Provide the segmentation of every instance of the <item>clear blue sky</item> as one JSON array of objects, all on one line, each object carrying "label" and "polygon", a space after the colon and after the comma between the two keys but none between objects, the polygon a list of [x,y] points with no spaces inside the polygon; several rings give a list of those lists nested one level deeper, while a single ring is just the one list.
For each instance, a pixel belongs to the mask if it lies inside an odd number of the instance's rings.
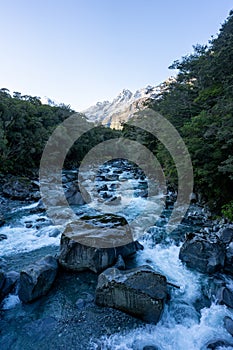
[{"label": "clear blue sky", "polygon": [[77,110],[81,110],[97,102],[114,98],[124,87],[134,91],[147,85],[157,85],[173,73],[167,68],[174,60],[178,59],[192,51],[192,45],[207,43],[211,35],[215,35],[233,7],[230,0],[46,0],[0,0],[0,87],[10,88],[11,92],[16,91],[35,96],[47,96],[70,105]]}]

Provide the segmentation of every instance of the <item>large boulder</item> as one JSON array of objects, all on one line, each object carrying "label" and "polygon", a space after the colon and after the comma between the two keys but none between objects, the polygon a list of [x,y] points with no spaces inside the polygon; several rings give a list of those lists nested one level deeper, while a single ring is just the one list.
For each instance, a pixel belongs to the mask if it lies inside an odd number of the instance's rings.
[{"label": "large boulder", "polygon": [[121,271],[116,268],[109,268],[99,275],[95,301],[97,305],[118,309],[141,319],[147,322],[156,324],[160,319],[164,308],[164,304],[167,298],[167,284],[166,277],[156,272],[150,266],[144,266],[125,271]]},{"label": "large boulder", "polygon": [[56,277],[58,269],[58,263],[56,259],[51,256],[47,256],[29,266],[20,273],[19,296],[19,297],[24,303],[30,302],[46,294],[50,289]]},{"label": "large boulder", "polygon": [[[60,264],[67,269],[77,271],[91,270],[96,273],[100,272],[116,263],[118,257],[120,254],[123,258],[133,254],[143,247],[137,242],[133,241],[128,225],[124,218],[113,215],[107,216],[108,215],[102,217],[102,222],[98,219],[86,220],[80,221],[68,225],[61,237],[61,241],[59,259]],[[113,221],[117,221],[115,225],[113,224],[109,225],[108,221],[109,217]],[[120,221],[124,219],[124,223]]]},{"label": "large boulder", "polygon": [[5,273],[2,271],[0,271],[0,302],[11,292],[12,292],[14,288],[19,280],[19,273],[18,273],[14,271],[10,271],[6,273]]},{"label": "large boulder", "polygon": [[179,257],[189,267],[197,270],[203,273],[213,273],[219,270],[224,266],[225,254],[225,246],[221,243],[217,237],[209,238],[203,235],[193,234],[188,234],[185,241],[182,246],[180,250]]}]

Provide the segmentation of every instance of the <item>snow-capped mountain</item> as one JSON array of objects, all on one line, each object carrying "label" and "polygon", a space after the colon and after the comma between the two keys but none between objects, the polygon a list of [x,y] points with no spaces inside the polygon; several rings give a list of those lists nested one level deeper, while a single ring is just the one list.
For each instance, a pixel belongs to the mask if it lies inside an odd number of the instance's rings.
[{"label": "snow-capped mountain", "polygon": [[169,78],[167,81],[155,87],[149,85],[146,87],[136,91],[137,92],[133,93],[129,90],[125,89],[111,102],[107,101],[99,102],[95,105],[90,107],[81,113],[85,114],[88,120],[95,123],[100,123],[109,126],[113,128],[119,129],[122,122],[125,122],[131,118],[133,114],[145,108],[144,104],[146,100],[153,99],[158,99],[164,89],[166,89],[170,82],[174,80],[174,78]]},{"label": "snow-capped mountain", "polygon": [[54,100],[51,99],[46,96],[43,97],[41,97],[39,98],[42,104],[44,104],[49,105],[55,107],[53,106],[57,106],[60,104],[58,103]]}]

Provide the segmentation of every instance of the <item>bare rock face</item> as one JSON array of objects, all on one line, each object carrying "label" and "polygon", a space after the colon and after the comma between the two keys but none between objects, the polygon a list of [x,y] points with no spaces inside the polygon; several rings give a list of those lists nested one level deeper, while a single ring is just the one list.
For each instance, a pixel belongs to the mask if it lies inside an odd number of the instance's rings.
[{"label": "bare rock face", "polygon": [[121,271],[114,267],[106,270],[99,276],[95,301],[97,305],[114,308],[120,310],[137,317],[147,322],[156,324],[160,319],[164,308],[164,304],[167,298],[167,284],[166,277],[156,272],[150,266],[142,266],[126,271]]},{"label": "bare rock face", "polygon": [[20,277],[19,292],[18,292],[20,300],[26,303],[30,302],[46,294],[50,289],[56,277],[58,269],[58,262],[53,256],[47,256],[29,266],[20,273]]},{"label": "bare rock face", "polygon": [[111,222],[119,220],[126,219],[112,215],[108,217],[104,216],[101,219],[103,225],[102,226],[97,223],[98,220],[90,219],[85,221],[81,221],[67,225],[66,229],[62,235],[61,240],[59,259],[59,262],[64,268],[75,271],[79,271],[90,270],[96,273],[100,272],[116,263],[118,256],[120,255],[124,258],[135,253],[138,250],[144,248],[136,241],[134,242],[126,221],[120,225],[115,225],[109,226],[109,218]]},{"label": "bare rock face", "polygon": [[181,260],[187,264],[187,266],[197,270],[203,273],[213,273],[219,270],[224,266],[225,256],[225,248],[223,244],[218,240],[218,237],[214,238],[210,238],[200,235],[191,234],[186,237],[186,240],[182,246],[180,250],[179,257]]}]

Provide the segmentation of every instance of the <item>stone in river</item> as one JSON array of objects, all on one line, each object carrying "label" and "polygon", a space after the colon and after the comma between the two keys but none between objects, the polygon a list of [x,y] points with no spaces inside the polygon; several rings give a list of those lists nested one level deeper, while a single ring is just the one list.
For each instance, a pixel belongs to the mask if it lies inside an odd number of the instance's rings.
[{"label": "stone in river", "polygon": [[106,270],[99,275],[95,301],[97,305],[114,308],[135,316],[147,322],[156,324],[160,319],[163,311],[165,302],[167,298],[167,284],[166,277],[156,272],[150,266],[143,266],[125,271],[120,271],[114,267]]},{"label": "stone in river", "polygon": [[216,240],[212,239],[212,240],[207,237],[195,234],[188,234],[180,250],[179,257],[182,261],[186,263],[187,266],[197,270],[203,273],[213,273],[219,270],[224,266],[225,256],[225,246],[220,242],[216,236]]},{"label": "stone in river", "polygon": [[233,336],[233,321],[229,316],[225,316],[224,319],[224,325],[227,331]]},{"label": "stone in river", "polygon": [[29,266],[20,273],[19,297],[24,303],[30,302],[46,294],[50,289],[56,277],[58,269],[58,262],[53,256],[47,256]]},{"label": "stone in river", "polygon": [[138,242],[133,240],[129,226],[124,218],[114,215],[107,215],[107,214],[98,218],[92,217],[93,218],[84,217],[83,219],[68,225],[62,235],[60,248],[59,263],[67,269],[77,271],[91,270],[96,273],[102,271],[116,262],[120,254],[123,258],[136,253],[137,250],[142,249]]}]

